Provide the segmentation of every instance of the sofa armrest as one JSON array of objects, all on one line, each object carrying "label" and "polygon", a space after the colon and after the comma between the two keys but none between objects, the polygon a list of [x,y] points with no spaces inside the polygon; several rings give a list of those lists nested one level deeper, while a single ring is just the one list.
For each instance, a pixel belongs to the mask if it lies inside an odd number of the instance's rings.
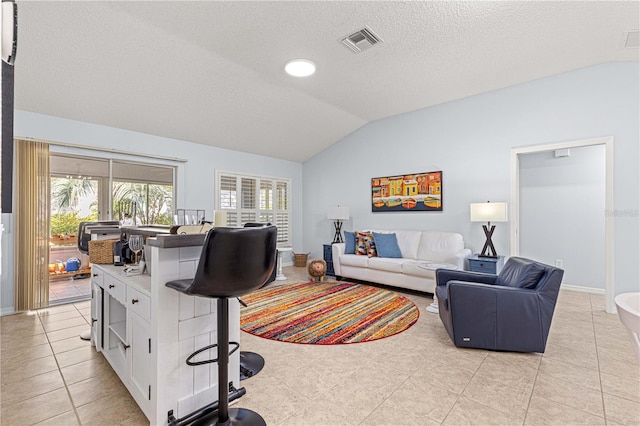
[{"label": "sofa armrest", "polygon": [[332,257],[334,272],[335,276],[342,276],[340,260],[340,256],[345,253],[345,243],[333,243],[332,246]]},{"label": "sofa armrest", "polygon": [[436,272],[436,284],[440,286],[444,286],[450,281],[456,280],[455,281],[475,283],[485,284],[494,285],[498,276],[489,274],[466,271],[443,269],[438,269]]},{"label": "sofa armrest", "polygon": [[472,256],[472,251],[467,248],[458,251],[454,254],[445,258],[445,263],[452,264],[457,266],[458,270],[462,271],[465,270],[467,259]]}]

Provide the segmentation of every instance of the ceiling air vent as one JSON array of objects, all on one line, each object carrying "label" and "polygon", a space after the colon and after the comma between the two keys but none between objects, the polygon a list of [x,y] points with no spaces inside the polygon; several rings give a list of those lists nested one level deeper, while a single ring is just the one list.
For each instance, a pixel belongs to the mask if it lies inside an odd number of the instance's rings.
[{"label": "ceiling air vent", "polygon": [[358,53],[368,49],[372,47],[376,44],[383,42],[370,28],[366,27],[350,34],[342,39],[341,42],[354,52]]},{"label": "ceiling air vent", "polygon": [[624,46],[627,48],[636,48],[640,47],[640,31],[630,31],[625,33],[625,42]]}]

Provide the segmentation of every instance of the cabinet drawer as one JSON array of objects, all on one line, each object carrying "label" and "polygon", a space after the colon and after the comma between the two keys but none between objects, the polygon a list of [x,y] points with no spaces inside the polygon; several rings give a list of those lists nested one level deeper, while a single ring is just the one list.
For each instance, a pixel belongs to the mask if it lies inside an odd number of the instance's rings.
[{"label": "cabinet drawer", "polygon": [[469,269],[473,272],[479,272],[491,274],[496,274],[496,262],[487,261],[469,260]]},{"label": "cabinet drawer", "polygon": [[120,281],[109,275],[105,275],[103,288],[107,292],[115,299],[119,302],[124,305],[125,303],[126,289],[126,285]]},{"label": "cabinet drawer", "polygon": [[94,267],[92,267],[91,272],[91,281],[96,284],[100,286],[102,286],[104,281],[104,273],[101,269]]},{"label": "cabinet drawer", "polygon": [[127,287],[127,308],[138,314],[141,317],[150,322],[150,301],[149,297],[131,287]]}]

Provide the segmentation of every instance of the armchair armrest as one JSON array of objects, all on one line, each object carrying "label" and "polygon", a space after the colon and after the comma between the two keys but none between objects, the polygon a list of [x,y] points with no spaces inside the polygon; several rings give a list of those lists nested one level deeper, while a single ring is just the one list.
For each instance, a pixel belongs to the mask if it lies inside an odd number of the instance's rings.
[{"label": "armchair armrest", "polygon": [[456,265],[459,271],[464,271],[466,264],[466,260],[472,255],[472,251],[467,248],[460,250],[453,255],[449,256],[445,259],[445,263]]},{"label": "armchair armrest", "polygon": [[334,272],[336,276],[342,276],[340,260],[340,256],[345,253],[345,243],[333,243],[332,246],[332,256]]},{"label": "armchair armrest", "polygon": [[436,272],[436,283],[443,286],[447,284],[447,282],[454,280],[462,282],[466,282],[486,284],[495,284],[498,275],[493,275],[489,274],[458,270],[438,269]]}]

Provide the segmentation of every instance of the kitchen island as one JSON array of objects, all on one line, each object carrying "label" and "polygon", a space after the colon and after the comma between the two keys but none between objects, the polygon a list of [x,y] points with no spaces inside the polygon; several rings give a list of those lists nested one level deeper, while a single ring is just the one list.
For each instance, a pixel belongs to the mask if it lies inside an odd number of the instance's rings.
[{"label": "kitchen island", "polygon": [[[192,278],[195,274],[205,234],[191,235],[161,235],[146,238],[151,249],[147,264],[151,266],[151,274],[126,276],[123,267],[93,264],[92,269],[92,342],[98,351],[102,352],[149,420],[151,425],[166,425],[170,410],[177,419],[218,400],[217,362],[189,367],[184,360],[197,349],[217,342],[216,321],[216,299],[188,296],[166,287],[165,283],[172,280]],[[230,299],[229,328],[230,341],[240,342],[240,313],[238,299]],[[229,357],[229,380],[236,389],[240,388],[239,350]],[[217,358],[215,347],[197,356],[194,361]]]}]

